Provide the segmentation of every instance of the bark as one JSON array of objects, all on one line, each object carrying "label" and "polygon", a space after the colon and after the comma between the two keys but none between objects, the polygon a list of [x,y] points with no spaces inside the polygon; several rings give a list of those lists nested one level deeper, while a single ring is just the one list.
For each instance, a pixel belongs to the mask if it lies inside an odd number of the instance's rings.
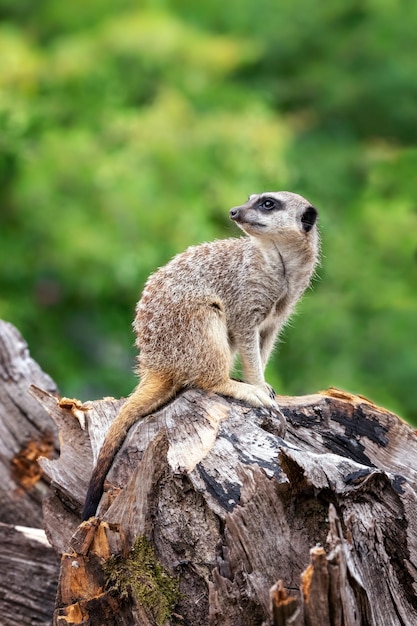
[{"label": "bark", "polygon": [[[398,417],[363,398],[333,389],[309,396],[277,398],[282,412],[251,408],[242,403],[196,390],[185,391],[167,406],[133,426],[108,475],[98,517],[79,525],[79,516],[93,465],[108,426],[124,401],[107,398],[94,402],[60,399],[36,380],[31,392],[59,429],[61,444],[59,459],[41,458],[43,484],[51,486],[44,502],[44,526],[51,545],[62,556],[54,620],[54,624],[126,624],[133,625],[176,624],[218,626],[301,626],[412,625],[417,623],[417,542],[416,485],[417,448],[415,432]],[[174,580],[178,583],[180,595],[176,595]]]},{"label": "bark", "polygon": [[49,625],[53,614],[56,594],[60,562],[59,557],[49,544],[43,530],[19,526],[14,527],[6,524],[0,524],[0,623],[4,626],[16,626]]},{"label": "bark", "polygon": [[48,489],[37,461],[39,455],[56,456],[58,448],[58,432],[55,424],[46,411],[31,396],[29,388],[31,384],[39,385],[52,394],[57,394],[57,388],[51,378],[44,373],[36,362],[30,357],[27,345],[19,333],[12,325],[0,320],[0,522],[11,524],[21,524],[27,526],[42,526],[42,500]]},{"label": "bark", "polygon": [[0,625],[5,626],[15,626],[51,624],[54,607],[60,558],[49,544],[42,528],[43,523],[42,500],[50,492],[49,483],[45,478],[38,462],[40,455],[53,457],[58,455],[58,431],[52,419],[30,393],[29,386],[34,383],[43,386],[53,398],[57,392],[56,385],[30,356],[27,346],[20,334],[12,325],[0,320]]}]

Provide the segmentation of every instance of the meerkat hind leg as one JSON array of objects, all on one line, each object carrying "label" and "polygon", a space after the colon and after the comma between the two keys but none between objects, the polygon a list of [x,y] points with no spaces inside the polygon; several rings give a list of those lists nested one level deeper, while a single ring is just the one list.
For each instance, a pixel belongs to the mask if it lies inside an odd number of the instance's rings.
[{"label": "meerkat hind leg", "polygon": [[[218,307],[208,306],[196,307],[190,326],[193,326],[190,333],[190,339],[186,341],[182,337],[182,341],[190,350],[189,360],[193,365],[192,377],[188,371],[185,377],[191,384],[203,389],[245,401],[256,407],[276,407],[276,403],[270,396],[268,387],[264,384],[251,384],[230,379],[230,370],[232,366],[234,355],[229,343],[226,323],[221,302]],[[198,345],[196,345],[195,337],[198,337]]]},{"label": "meerkat hind leg", "polygon": [[217,393],[227,396],[233,397],[237,399],[245,401],[256,407],[276,407],[277,405],[274,399],[264,390],[257,386],[250,384],[229,379],[217,385],[211,390]]}]

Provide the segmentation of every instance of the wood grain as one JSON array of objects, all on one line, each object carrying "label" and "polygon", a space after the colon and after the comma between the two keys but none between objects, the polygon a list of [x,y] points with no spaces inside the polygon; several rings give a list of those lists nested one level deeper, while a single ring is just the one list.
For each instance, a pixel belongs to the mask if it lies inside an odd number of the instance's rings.
[{"label": "wood grain", "polygon": [[[278,396],[280,410],[256,409],[234,400],[192,389],[181,392],[174,401],[133,426],[108,475],[97,517],[80,525],[80,512],[95,459],[108,427],[124,401],[111,398],[82,403],[75,399],[59,398],[55,386],[31,359],[21,336],[9,325],[0,325],[0,358],[1,500],[4,516],[1,532],[0,614],[4,625],[48,623],[47,614],[54,624],[155,626],[155,614],[129,590],[125,598],[107,589],[105,567],[113,554],[125,560],[138,538],[145,535],[159,562],[178,582],[181,595],[166,625],[245,626],[412,626],[417,623],[417,443],[415,431],[397,416],[365,399],[336,389],[296,398]],[[25,519],[37,521],[32,525],[43,528],[52,548],[15,528]],[[60,456],[38,458],[38,453],[55,453],[59,430]],[[24,621],[23,603],[33,608],[33,620]],[[42,585],[35,580],[34,569],[44,572]],[[58,581],[54,612],[51,598]],[[57,556],[62,560],[57,582]]]}]

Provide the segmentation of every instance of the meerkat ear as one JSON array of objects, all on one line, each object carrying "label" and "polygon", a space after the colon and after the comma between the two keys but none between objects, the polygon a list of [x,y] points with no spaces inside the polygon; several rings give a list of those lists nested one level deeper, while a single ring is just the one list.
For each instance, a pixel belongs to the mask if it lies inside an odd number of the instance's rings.
[{"label": "meerkat ear", "polygon": [[318,214],[317,210],[314,207],[310,206],[305,209],[301,217],[301,222],[303,231],[307,233],[311,230],[316,222]]}]

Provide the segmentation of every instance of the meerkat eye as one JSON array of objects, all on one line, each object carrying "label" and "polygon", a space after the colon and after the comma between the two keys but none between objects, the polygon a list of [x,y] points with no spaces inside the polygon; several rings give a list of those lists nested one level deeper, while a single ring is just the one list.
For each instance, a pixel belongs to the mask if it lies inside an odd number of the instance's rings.
[{"label": "meerkat eye", "polygon": [[260,209],[268,211],[274,210],[278,210],[283,209],[283,205],[280,201],[270,197],[264,197],[266,198],[261,198],[258,205]]},{"label": "meerkat eye", "polygon": [[269,198],[265,198],[267,199],[263,199],[260,205],[263,208],[269,210],[275,207],[275,204],[273,200]]}]

